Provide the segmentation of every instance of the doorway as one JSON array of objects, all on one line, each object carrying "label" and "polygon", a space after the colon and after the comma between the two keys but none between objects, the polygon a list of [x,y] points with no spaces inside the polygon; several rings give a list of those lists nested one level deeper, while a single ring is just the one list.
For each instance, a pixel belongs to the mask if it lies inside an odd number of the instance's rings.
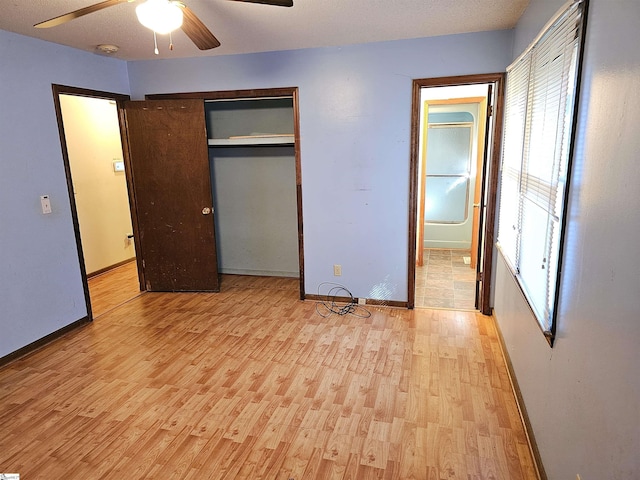
[{"label": "doorway", "polygon": [[495,183],[492,179],[497,172],[498,116],[501,110],[503,73],[472,76],[414,80],[412,128],[411,184],[409,243],[409,307],[478,309],[485,313],[490,312],[490,296],[493,231],[495,212]]},{"label": "doorway", "polygon": [[117,100],[118,96],[54,85],[54,95],[73,217],[89,318],[94,318],[140,294],[140,286],[133,235],[132,217],[125,166]]}]

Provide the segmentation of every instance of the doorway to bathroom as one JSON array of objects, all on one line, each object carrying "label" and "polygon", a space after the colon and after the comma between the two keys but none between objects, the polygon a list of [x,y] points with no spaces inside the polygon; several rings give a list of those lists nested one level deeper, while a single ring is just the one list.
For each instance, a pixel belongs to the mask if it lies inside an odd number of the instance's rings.
[{"label": "doorway to bathroom", "polygon": [[[486,233],[496,212],[490,196],[494,195],[494,183],[489,181],[494,170],[492,158],[495,150],[495,113],[501,78],[497,73],[495,79],[491,76],[455,77],[438,84],[437,79],[414,82],[414,96],[412,172],[415,190],[415,210],[411,213],[415,228],[412,237],[414,251],[410,258],[410,304],[416,307],[490,311],[489,298],[491,253],[487,259]],[[487,207],[492,207],[489,219]]]}]

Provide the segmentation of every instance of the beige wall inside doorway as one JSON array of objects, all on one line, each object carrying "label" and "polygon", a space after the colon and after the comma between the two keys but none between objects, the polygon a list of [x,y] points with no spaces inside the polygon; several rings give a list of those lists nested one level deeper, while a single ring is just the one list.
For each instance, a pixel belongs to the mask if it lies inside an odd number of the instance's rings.
[{"label": "beige wall inside doorway", "polygon": [[124,170],[115,172],[114,162],[123,162],[123,156],[116,103],[109,100],[72,95],[60,94],[60,101],[78,218],[86,271],[88,275],[135,258],[135,251],[132,239],[128,237],[132,232],[131,218],[125,174]]}]

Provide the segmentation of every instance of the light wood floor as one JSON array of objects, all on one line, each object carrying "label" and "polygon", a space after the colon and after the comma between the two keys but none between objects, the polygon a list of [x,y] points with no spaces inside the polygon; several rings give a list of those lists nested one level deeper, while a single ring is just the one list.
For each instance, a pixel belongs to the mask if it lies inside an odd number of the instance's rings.
[{"label": "light wood floor", "polygon": [[298,280],[226,277],[220,294],[180,294],[144,293],[28,356],[0,368],[0,471],[20,473],[22,479],[172,478],[179,479],[466,479],[534,479],[534,469],[491,318],[471,312],[420,309],[413,311],[372,306],[370,319],[349,316],[320,317],[313,302],[298,301]]},{"label": "light wood floor", "polygon": [[88,283],[93,316],[94,319],[133,298],[141,294],[136,263],[135,260],[88,279]]}]

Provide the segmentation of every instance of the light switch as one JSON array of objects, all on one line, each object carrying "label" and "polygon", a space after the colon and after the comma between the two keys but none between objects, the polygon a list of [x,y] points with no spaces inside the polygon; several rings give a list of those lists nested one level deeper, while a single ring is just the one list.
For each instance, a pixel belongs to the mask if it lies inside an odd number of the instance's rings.
[{"label": "light switch", "polygon": [[48,214],[52,213],[51,205],[49,195],[44,195],[40,196],[42,212],[44,214]]},{"label": "light switch", "polygon": [[121,161],[115,161],[113,162],[113,166],[114,172],[124,172],[124,161],[120,160]]}]

